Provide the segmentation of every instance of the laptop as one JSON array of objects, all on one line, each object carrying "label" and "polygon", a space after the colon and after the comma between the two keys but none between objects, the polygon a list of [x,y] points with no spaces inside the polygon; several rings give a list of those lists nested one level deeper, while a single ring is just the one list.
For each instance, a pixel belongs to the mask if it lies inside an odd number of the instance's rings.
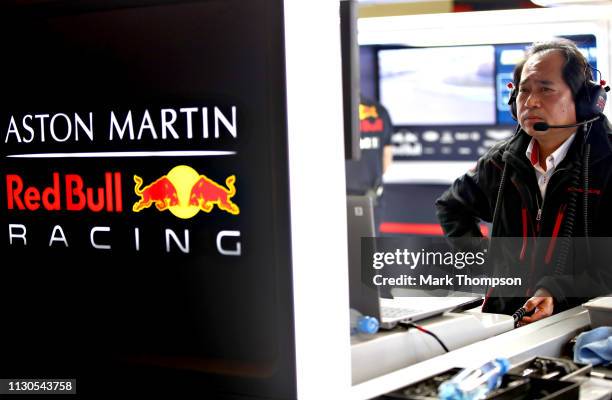
[{"label": "laptop", "polygon": [[[398,322],[413,322],[425,319],[458,308],[465,308],[470,305],[476,306],[482,302],[482,296],[466,293],[455,292],[448,296],[442,297],[423,296],[425,291],[414,289],[399,289],[402,295],[394,298],[390,290],[365,284],[362,279],[361,262],[361,237],[375,238],[373,203],[372,197],[366,196],[348,195],[347,200],[347,211],[350,307],[355,309],[365,315],[375,317],[379,320],[381,328],[392,328]],[[371,280],[374,274],[374,269],[368,269],[372,276],[364,276],[363,279]],[[372,246],[375,246],[375,241],[371,240]]]}]

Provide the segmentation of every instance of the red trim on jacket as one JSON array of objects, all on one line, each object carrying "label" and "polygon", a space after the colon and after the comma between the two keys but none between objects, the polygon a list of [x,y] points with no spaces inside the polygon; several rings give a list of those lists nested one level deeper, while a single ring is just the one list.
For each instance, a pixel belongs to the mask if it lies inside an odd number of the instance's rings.
[{"label": "red trim on jacket", "polygon": [[[575,192],[584,193],[584,189],[583,188],[569,187],[565,190],[567,190],[567,192]],[[599,189],[588,189],[588,194],[592,194],[601,195],[601,190]]]},{"label": "red trim on jacket", "polygon": [[527,236],[528,232],[527,219],[527,210],[526,208],[522,208],[522,213],[521,211],[522,217],[522,246],[520,256],[520,261],[523,261],[525,259],[527,246]]},{"label": "red trim on jacket", "polygon": [[566,205],[562,205],[559,209],[556,219],[552,235],[551,240],[548,247],[545,259],[545,264],[549,264],[552,258],[553,253],[556,243],[556,241],[558,236],[562,221],[564,217]]}]

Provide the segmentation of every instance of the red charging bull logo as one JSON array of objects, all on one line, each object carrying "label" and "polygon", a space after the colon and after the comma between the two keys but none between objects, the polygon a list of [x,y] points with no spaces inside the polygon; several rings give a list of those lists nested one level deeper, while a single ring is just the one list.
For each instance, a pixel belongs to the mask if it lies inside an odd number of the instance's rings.
[{"label": "red charging bull logo", "polygon": [[169,208],[169,207],[178,205],[178,197],[176,189],[170,180],[166,177],[159,178],[141,190],[141,186],[143,181],[139,176],[135,175],[134,180],[136,184],[135,192],[142,199],[133,205],[133,211],[138,212],[145,208],[149,208],[154,203],[159,211],[163,211]]},{"label": "red charging bull logo", "polygon": [[168,210],[178,218],[187,219],[193,217],[200,211],[208,213],[212,212],[215,205],[221,210],[237,216],[241,210],[231,199],[236,193],[235,183],[236,179],[235,174],[227,177],[223,186],[204,175],[198,174],[192,167],[180,165],[171,170],[168,174],[157,179],[148,185],[141,189],[143,181],[139,176],[134,175],[135,193],[141,198],[132,207],[133,212],[139,212],[154,205],[160,211]]},{"label": "red charging bull logo", "polygon": [[229,199],[234,196],[236,192],[234,184],[236,179],[234,175],[229,176],[226,180],[226,185],[228,189],[220,185],[203,175],[199,175],[201,176],[191,190],[190,197],[190,205],[199,207],[203,211],[209,213],[215,204],[221,209],[235,215],[239,214],[239,207]]}]

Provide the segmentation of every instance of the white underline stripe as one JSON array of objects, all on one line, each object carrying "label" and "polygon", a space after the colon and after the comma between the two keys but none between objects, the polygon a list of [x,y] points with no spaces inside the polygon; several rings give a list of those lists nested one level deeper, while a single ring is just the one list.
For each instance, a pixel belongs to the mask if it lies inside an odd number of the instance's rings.
[{"label": "white underline stripe", "polygon": [[200,156],[216,156],[235,155],[236,151],[212,151],[144,151],[122,152],[90,152],[68,153],[44,153],[22,154],[13,154],[5,156],[8,158],[110,158],[133,157],[168,157],[185,156],[189,157]]}]

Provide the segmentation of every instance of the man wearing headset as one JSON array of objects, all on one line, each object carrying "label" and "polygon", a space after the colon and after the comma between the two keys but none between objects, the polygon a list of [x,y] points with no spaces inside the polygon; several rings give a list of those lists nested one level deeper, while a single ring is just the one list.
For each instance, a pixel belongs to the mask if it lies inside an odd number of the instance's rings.
[{"label": "man wearing headset", "polygon": [[518,325],[528,324],[582,303],[590,297],[612,293],[612,273],[607,266],[588,261],[576,244],[561,237],[612,237],[612,188],[609,184],[612,178],[612,128],[602,112],[605,104],[605,82],[596,83],[592,81],[591,67],[573,42],[562,38],[534,44],[527,52],[525,59],[516,66],[510,102],[513,114],[518,123],[517,132],[513,137],[496,145],[478,160],[476,167],[458,179],[436,202],[437,214],[446,235],[450,237],[481,237],[478,220],[493,222],[492,237],[517,238],[515,246],[501,240],[501,258],[506,267],[495,271],[499,274],[514,268],[523,272],[526,279],[519,292],[500,287],[489,288],[483,308],[484,312],[512,314],[523,306],[522,316],[525,312],[534,314],[522,318]]}]

